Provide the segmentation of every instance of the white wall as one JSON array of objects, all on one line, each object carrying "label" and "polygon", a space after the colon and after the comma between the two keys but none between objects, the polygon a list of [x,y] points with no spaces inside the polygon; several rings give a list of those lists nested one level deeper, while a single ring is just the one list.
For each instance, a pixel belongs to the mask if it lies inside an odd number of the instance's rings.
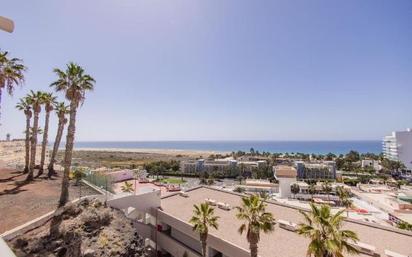
[{"label": "white wall", "polygon": [[281,198],[289,198],[291,195],[291,184],[295,182],[296,182],[296,178],[286,178],[280,177],[279,179],[278,177],[279,185],[279,193]]},{"label": "white wall", "polygon": [[200,241],[195,239],[191,237],[172,227],[171,230],[171,236],[181,242],[184,242],[184,245],[186,245],[192,249],[193,249],[199,253],[201,253],[201,246]]},{"label": "white wall", "polygon": [[201,255],[189,249],[185,246],[176,240],[162,233],[158,233],[157,236],[157,241],[160,248],[163,249],[175,257],[182,257],[186,251],[188,257],[200,257]]},{"label": "white wall", "polygon": [[412,169],[412,131],[403,131],[395,133],[398,146],[398,156],[400,161],[403,162],[408,169]]},{"label": "white wall", "polygon": [[[237,257],[249,257],[250,255],[249,250],[241,248],[240,247],[222,239],[209,234],[208,239],[208,247],[215,249],[221,253],[226,256]],[[194,239],[195,240],[199,241],[199,235],[193,232],[191,225],[187,224],[187,223],[172,216],[160,210],[156,210],[158,211],[158,223],[165,223],[172,227],[176,228],[181,232]],[[167,242],[158,241],[159,247],[165,248],[167,247],[162,244]]]},{"label": "white wall", "polygon": [[115,208],[122,209],[126,209],[130,207],[134,208],[140,212],[147,213],[153,213],[153,210],[161,206],[160,191],[156,190],[158,191],[149,192],[136,195],[131,195],[113,199],[108,201],[107,204]]}]

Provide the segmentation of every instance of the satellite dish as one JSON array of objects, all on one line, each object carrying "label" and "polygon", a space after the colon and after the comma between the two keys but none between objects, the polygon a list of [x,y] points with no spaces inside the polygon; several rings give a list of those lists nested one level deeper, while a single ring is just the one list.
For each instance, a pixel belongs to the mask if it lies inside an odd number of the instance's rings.
[{"label": "satellite dish", "polygon": [[14,31],[14,22],[11,20],[7,18],[0,16],[0,29],[11,33]]}]

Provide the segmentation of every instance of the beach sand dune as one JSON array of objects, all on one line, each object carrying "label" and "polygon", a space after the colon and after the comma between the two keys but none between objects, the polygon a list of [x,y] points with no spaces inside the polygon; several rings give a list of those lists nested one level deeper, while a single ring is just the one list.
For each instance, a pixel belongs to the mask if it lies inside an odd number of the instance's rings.
[{"label": "beach sand dune", "polygon": [[75,151],[82,151],[105,152],[115,152],[130,153],[151,154],[170,155],[174,156],[179,155],[190,157],[199,157],[201,156],[206,157],[210,155],[222,154],[220,155],[230,154],[230,152],[211,151],[193,150],[166,149],[150,149],[134,148],[130,149],[126,148],[75,148]]}]

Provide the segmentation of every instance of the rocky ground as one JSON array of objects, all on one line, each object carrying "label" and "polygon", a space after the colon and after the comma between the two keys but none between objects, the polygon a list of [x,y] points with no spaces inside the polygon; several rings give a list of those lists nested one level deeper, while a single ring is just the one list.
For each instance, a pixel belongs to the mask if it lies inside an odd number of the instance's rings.
[{"label": "rocky ground", "polygon": [[100,201],[83,199],[81,202],[68,204],[64,208],[60,208],[55,214],[52,220],[40,227],[28,232],[22,236],[14,239],[8,243],[13,249],[18,257],[28,256],[33,257],[100,257],[114,256],[127,257],[147,256],[144,247],[144,240],[138,234],[131,222],[121,211],[104,206]]}]

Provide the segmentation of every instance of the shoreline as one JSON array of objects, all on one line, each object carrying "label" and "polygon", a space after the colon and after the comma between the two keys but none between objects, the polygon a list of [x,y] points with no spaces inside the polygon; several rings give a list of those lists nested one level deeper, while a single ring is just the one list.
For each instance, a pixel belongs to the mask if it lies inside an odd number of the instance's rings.
[{"label": "shoreline", "polygon": [[[76,147],[72,150],[78,152],[84,151],[103,152],[109,152],[132,153],[151,154],[174,155],[196,156],[205,155],[210,155],[215,154],[213,155],[219,154],[223,155],[227,154],[231,154],[231,152],[218,151],[196,150],[169,149],[144,148],[76,148]],[[64,150],[64,148],[60,148],[59,150]]]}]

